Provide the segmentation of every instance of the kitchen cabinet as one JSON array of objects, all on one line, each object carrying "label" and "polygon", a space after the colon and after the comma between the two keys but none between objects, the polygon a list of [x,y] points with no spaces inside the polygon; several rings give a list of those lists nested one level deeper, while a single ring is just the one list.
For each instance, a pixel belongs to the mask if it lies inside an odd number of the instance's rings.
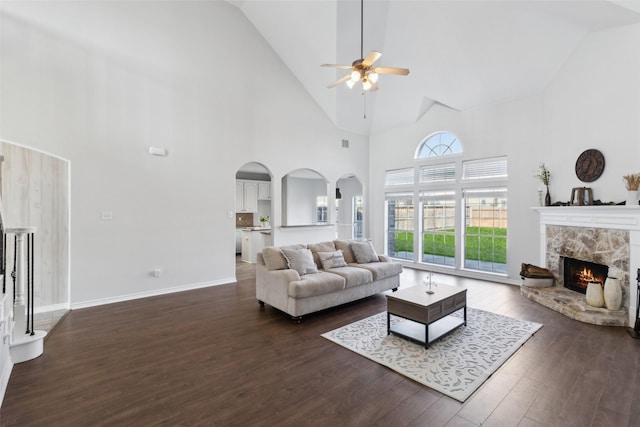
[{"label": "kitchen cabinet", "polygon": [[236,228],[236,246],[235,253],[237,254],[241,254],[242,248],[242,230],[238,228],[237,230]]},{"label": "kitchen cabinet", "polygon": [[273,245],[272,240],[272,236],[270,231],[263,231],[259,234],[261,234],[262,242],[262,246],[261,250],[268,246],[272,246]]},{"label": "kitchen cabinet", "polygon": [[258,181],[236,180],[236,212],[251,212],[256,213],[258,206]]},{"label": "kitchen cabinet", "polygon": [[260,228],[256,229],[242,229],[242,246],[241,261],[254,264],[256,261],[256,254],[262,250],[264,246],[263,235]]},{"label": "kitchen cabinet", "polygon": [[271,192],[270,194],[271,187],[271,183],[269,182],[258,182],[258,200],[271,200]]}]

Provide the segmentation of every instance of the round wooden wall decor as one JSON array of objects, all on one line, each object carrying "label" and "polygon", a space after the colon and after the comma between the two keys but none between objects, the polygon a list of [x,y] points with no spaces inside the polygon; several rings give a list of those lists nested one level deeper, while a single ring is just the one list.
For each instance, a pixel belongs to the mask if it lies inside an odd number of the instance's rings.
[{"label": "round wooden wall decor", "polygon": [[601,175],[605,166],[605,160],[603,155],[598,149],[588,149],[581,153],[578,158],[575,165],[575,171],[578,178],[583,182],[592,182],[598,179]]}]

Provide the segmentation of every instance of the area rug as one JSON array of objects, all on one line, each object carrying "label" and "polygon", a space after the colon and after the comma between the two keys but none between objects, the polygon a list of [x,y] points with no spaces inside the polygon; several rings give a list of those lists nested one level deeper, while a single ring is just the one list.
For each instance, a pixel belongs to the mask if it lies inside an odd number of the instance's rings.
[{"label": "area rug", "polygon": [[[477,389],[543,325],[538,323],[520,320],[477,309],[467,308],[467,326],[462,326],[429,346],[426,350],[423,345],[386,332],[387,314],[383,312],[326,333],[321,336],[389,368],[403,375],[457,400],[463,402]],[[406,320],[391,315],[392,324]],[[462,312],[456,312],[451,316],[462,316]]]}]

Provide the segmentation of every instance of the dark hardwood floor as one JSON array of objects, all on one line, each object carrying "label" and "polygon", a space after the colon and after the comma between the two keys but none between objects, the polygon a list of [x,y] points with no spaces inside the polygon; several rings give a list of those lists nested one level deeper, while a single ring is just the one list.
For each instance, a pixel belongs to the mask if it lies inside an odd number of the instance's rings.
[{"label": "dark hardwood floor", "polygon": [[[545,325],[463,405],[323,338],[319,334],[385,310],[384,294],[305,317],[302,324],[293,324],[288,316],[270,307],[261,309],[255,299],[254,266],[239,264],[238,283],[72,311],[55,327],[45,344],[45,353],[35,360],[15,365],[0,413],[1,426],[305,426],[640,426],[640,340],[632,340],[624,329],[594,326],[574,321],[520,296],[518,287],[440,275],[435,276],[440,282],[468,287],[468,305]],[[424,273],[406,268],[401,283],[403,287],[420,282]]]}]

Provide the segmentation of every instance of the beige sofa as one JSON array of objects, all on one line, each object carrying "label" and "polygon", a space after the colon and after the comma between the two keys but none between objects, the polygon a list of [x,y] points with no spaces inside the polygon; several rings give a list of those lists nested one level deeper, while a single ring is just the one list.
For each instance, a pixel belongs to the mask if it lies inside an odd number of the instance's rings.
[{"label": "beige sofa", "polygon": [[399,286],[399,277],[402,270],[401,264],[391,261],[388,257],[377,255],[370,241],[364,240],[337,240],[313,244],[276,247],[265,247],[256,257],[256,296],[261,306],[268,304],[291,315],[294,321],[300,322],[302,316],[314,312],[370,296],[386,290],[396,290]]}]

